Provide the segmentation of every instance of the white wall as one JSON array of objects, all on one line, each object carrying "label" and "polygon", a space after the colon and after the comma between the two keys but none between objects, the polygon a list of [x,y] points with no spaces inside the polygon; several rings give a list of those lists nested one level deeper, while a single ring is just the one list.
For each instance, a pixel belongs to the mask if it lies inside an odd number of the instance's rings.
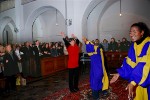
[{"label": "white wall", "polygon": [[[3,18],[5,16],[11,11],[11,13],[9,14],[16,24],[16,19],[17,21],[17,25],[19,29],[19,31],[18,35],[20,38],[21,39],[17,42],[21,41],[20,42],[28,41],[32,41],[32,25],[35,19],[41,14],[53,7],[54,8],[58,9],[58,10],[63,16],[63,18],[67,19],[71,19],[72,21],[72,25],[70,26],[64,26],[66,27],[65,34],[66,32],[69,36],[73,33],[78,37],[81,39],[82,35],[82,21],[83,15],[86,9],[86,8],[92,0],[57,0],[37,0],[33,2],[25,4],[26,5],[18,5],[17,0],[16,1],[15,3],[19,6],[16,6],[16,9],[11,9],[15,11],[13,12],[10,10],[6,11],[6,15],[5,13],[1,13],[4,15],[0,17],[1,18]],[[66,10],[65,5],[65,3],[67,8]],[[20,10],[15,10],[18,9],[19,9],[20,7]],[[21,14],[21,12],[22,12],[24,13]],[[64,2],[66,1],[67,3]],[[19,14],[20,11],[20,15]]]},{"label": "white wall", "polygon": [[[13,21],[14,24],[15,24],[15,13],[14,15],[15,11],[14,9],[10,9],[10,10],[2,12],[1,14],[0,12],[0,40],[1,44],[3,40],[2,37],[3,31],[5,27],[9,22]],[[15,25],[14,25],[14,26],[15,26]]]},{"label": "white wall", "polygon": [[[120,4],[119,0],[97,0],[97,3],[96,0],[94,1],[88,7],[85,13],[89,14],[89,16],[87,20],[86,18],[88,15],[84,14],[83,25],[82,29],[85,34],[84,35],[90,40],[92,40],[98,38],[102,41],[105,38],[109,40],[110,40],[111,37],[113,37],[117,38],[117,40],[122,38],[123,37],[127,37],[125,38],[130,39],[128,34],[130,26],[135,22],[143,21],[144,22],[149,26],[150,20],[149,21],[150,15],[150,11],[147,9],[150,9],[149,5],[150,3],[150,1],[144,0],[122,0],[122,17],[119,16],[120,9]],[[89,9],[92,8],[93,8],[93,10]],[[87,11],[88,9],[89,11],[89,12]],[[93,6],[94,4],[94,8]],[[144,6],[141,6],[142,5]]]},{"label": "white wall", "polygon": [[[117,37],[118,39],[122,36],[128,37],[129,36],[125,33],[128,33],[130,25],[134,22],[140,21],[144,21],[149,25],[150,11],[146,9],[150,9],[149,5],[150,3],[149,1],[145,0],[122,0],[122,17],[119,17],[119,0],[36,0],[36,1],[29,3],[28,3],[24,5],[16,6],[16,9],[11,9],[1,13],[0,18],[0,22],[5,16],[9,16],[14,21],[16,25],[19,29],[19,33],[17,34],[17,38],[20,38],[20,42],[28,41],[32,41],[32,25],[35,20],[39,17],[39,21],[40,25],[33,26],[37,28],[33,31],[38,33],[37,29],[44,26],[40,34],[44,34],[40,36],[46,36],[44,35],[48,33],[48,37],[49,36],[53,34],[57,34],[62,30],[70,36],[73,33],[81,40],[83,34],[87,36],[91,39],[98,38],[101,40],[104,38],[110,39],[112,37]],[[51,13],[43,13],[53,9],[51,8],[56,9],[60,12],[59,14],[61,25],[57,27],[55,26],[54,28],[54,24],[55,20],[51,20],[55,17],[49,14]],[[72,25],[68,26],[64,25],[65,24],[65,20],[63,19],[71,19],[72,21]],[[19,5],[18,0],[16,0],[15,4]],[[52,38],[52,39],[56,40],[60,38]],[[51,16],[51,19],[49,19],[49,16]],[[16,10],[17,8],[21,10]],[[89,16],[87,20],[87,18],[88,14]],[[66,5],[67,9],[65,7]]]},{"label": "white wall", "polygon": [[[24,5],[24,14],[25,12],[24,18],[24,22],[26,22],[25,24],[25,28],[23,36],[24,37],[28,36],[25,34],[29,34],[27,39],[26,37],[26,39],[31,40],[31,32],[32,34],[31,30],[32,24],[34,20],[38,16],[42,13],[48,10],[49,10],[49,8],[53,7],[57,9],[58,9],[58,11],[62,14],[64,18],[69,19],[73,20],[72,21],[72,25],[70,26],[66,26],[67,29],[66,29],[65,33],[69,35],[69,36],[73,33],[79,38],[81,39],[82,35],[82,29],[81,22],[82,24],[82,19],[84,12],[86,9],[86,8],[91,1],[92,0],[66,0],[67,3],[66,4],[67,9],[65,9],[65,0],[37,0],[37,1]],[[25,40],[23,37],[21,40]],[[65,11],[66,10],[68,11]]]},{"label": "white wall", "polygon": [[[122,37],[126,37],[129,41],[130,40],[129,35],[129,31],[130,27],[133,23],[141,21],[144,22],[150,26],[150,11],[147,9],[150,9],[150,2],[145,0],[122,0],[122,15],[121,17],[119,16],[120,8],[119,10],[120,4],[119,6],[120,2],[117,2],[112,5],[106,10],[101,19],[99,23],[99,32],[101,40],[103,40],[105,38],[109,40],[110,40],[111,36],[112,37],[116,38],[116,40],[121,40]],[[141,6],[142,5],[144,6]]]},{"label": "white wall", "polygon": [[15,9],[13,8],[14,9],[7,10],[3,12],[0,13],[0,21],[5,17],[10,17],[13,21],[14,19],[14,23],[16,18],[15,17]]},{"label": "white wall", "polygon": [[[67,8],[68,12],[67,10],[68,14],[67,18],[69,19],[72,19],[72,25],[67,27],[68,28],[68,32],[69,36],[73,33],[82,41],[82,33],[83,35],[82,31],[83,33],[82,28],[82,26],[83,16],[88,6],[91,2],[92,0],[67,0],[67,4],[68,10]],[[96,0],[93,0],[94,1]]]},{"label": "white wall", "polygon": [[[33,2],[23,5],[25,6],[23,6],[24,10],[24,13],[26,13],[25,17],[24,15],[25,26],[23,36],[25,36],[21,39],[24,40],[32,41],[32,25],[34,21],[38,16],[47,11],[51,9],[51,8],[55,8],[59,10],[63,16],[63,19],[65,14],[65,9],[64,4],[65,6],[64,0],[44,0],[40,1],[42,0],[38,0]],[[49,20],[48,18],[47,20]],[[47,25],[46,27],[48,27]]]},{"label": "white wall", "polygon": [[[34,29],[33,38],[35,40],[39,40],[44,42],[55,41],[62,41],[62,37],[60,36],[60,32],[65,32],[66,28],[65,30],[65,20],[62,15],[58,10],[57,13],[57,17],[56,14],[56,9],[52,8],[50,9],[44,13],[39,16],[36,20],[34,25]],[[56,25],[56,16],[57,18],[57,24],[59,25]]]},{"label": "white wall", "polygon": [[87,38],[90,40],[94,40],[98,38],[98,27],[97,24],[98,26],[98,21],[100,14],[101,11],[103,10],[104,6],[107,2],[107,0],[106,0],[102,2],[97,5],[89,14],[87,21]]}]

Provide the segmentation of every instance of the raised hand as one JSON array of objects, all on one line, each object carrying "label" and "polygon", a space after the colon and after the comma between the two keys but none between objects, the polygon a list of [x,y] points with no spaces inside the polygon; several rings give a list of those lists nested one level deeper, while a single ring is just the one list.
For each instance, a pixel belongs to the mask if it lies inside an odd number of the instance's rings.
[{"label": "raised hand", "polygon": [[82,39],[85,43],[87,40],[87,38],[83,36],[82,35]]},{"label": "raised hand", "polygon": [[65,34],[66,33],[62,32],[59,34],[64,38],[65,38]]},{"label": "raised hand", "polygon": [[73,33],[71,36],[72,38],[76,38],[76,37]]},{"label": "raised hand", "polygon": [[112,79],[110,80],[110,84],[114,83],[115,82],[116,82],[119,77],[119,74],[114,74]]}]

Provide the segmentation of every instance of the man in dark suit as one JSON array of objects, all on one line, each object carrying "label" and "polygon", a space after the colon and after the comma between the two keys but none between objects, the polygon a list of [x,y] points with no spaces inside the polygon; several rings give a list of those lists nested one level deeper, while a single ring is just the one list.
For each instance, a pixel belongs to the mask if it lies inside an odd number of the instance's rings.
[{"label": "man in dark suit", "polygon": [[35,58],[36,68],[36,75],[37,77],[41,76],[41,72],[40,63],[40,56],[42,55],[40,45],[39,40],[36,40],[35,43],[35,47],[34,45],[33,50]]},{"label": "man in dark suit", "polygon": [[18,59],[15,53],[12,49],[11,45],[9,44],[10,45],[6,45],[5,49],[6,47],[6,54],[5,54],[3,59],[4,67],[4,75],[6,78],[6,90],[16,90],[16,76],[19,72],[18,64],[17,63]]},{"label": "man in dark suit", "polygon": [[31,71],[31,67],[32,67],[30,63],[31,63],[31,58],[33,55],[32,47],[29,45],[29,42],[25,42],[24,45],[26,45],[22,48],[23,56],[23,70],[22,70],[24,77],[29,76],[31,76],[32,72]]}]

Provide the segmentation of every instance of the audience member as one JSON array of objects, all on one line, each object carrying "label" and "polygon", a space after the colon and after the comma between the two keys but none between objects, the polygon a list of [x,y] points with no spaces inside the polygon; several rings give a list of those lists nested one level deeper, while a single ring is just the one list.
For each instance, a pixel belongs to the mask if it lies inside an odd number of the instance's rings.
[{"label": "audience member", "polygon": [[39,40],[36,40],[35,43],[35,47],[34,45],[33,50],[35,58],[36,68],[35,77],[37,77],[41,76],[41,72],[40,63],[40,56],[44,55],[42,53],[42,52]]},{"label": "audience member", "polygon": [[63,45],[62,47],[60,43],[59,43],[57,48],[58,56],[65,54],[63,52]]},{"label": "audience member", "polygon": [[114,51],[118,51],[118,46],[116,40],[115,42],[115,38],[111,38],[111,42],[109,43],[108,50],[114,52]]},{"label": "audience member", "polygon": [[102,45],[102,47],[104,51],[108,51],[108,45],[109,45],[107,40],[105,39],[104,38]]},{"label": "audience member", "polygon": [[46,56],[50,56],[51,53],[50,52],[49,44],[47,43],[46,42],[43,46],[42,51],[43,55]]},{"label": "audience member", "polygon": [[130,46],[130,42],[129,41],[128,42],[126,38],[122,38],[122,41],[120,47],[121,51],[126,51],[127,52]]},{"label": "audience member", "polygon": [[18,61],[18,58],[15,53],[12,49],[11,45],[9,44],[4,48],[6,48],[6,52],[3,59],[4,67],[4,75],[6,78],[6,91],[15,90],[16,90],[16,76],[19,72],[17,61]]},{"label": "audience member", "polygon": [[32,74],[31,66],[32,68],[31,63],[31,59],[33,55],[33,52],[31,43],[29,43],[28,41],[24,43],[24,46],[21,51],[23,52],[23,56],[22,59],[23,57],[22,62],[23,68],[22,69],[23,75],[24,77],[31,76],[32,76],[33,72]]},{"label": "audience member", "polygon": [[58,52],[55,44],[53,42],[51,50],[51,56],[53,57],[57,57],[58,56]]},{"label": "audience member", "polygon": [[20,46],[18,45],[16,45],[15,55],[16,54],[18,58],[18,64],[19,72],[22,73],[22,59],[21,55],[23,55],[23,52],[20,51]]}]

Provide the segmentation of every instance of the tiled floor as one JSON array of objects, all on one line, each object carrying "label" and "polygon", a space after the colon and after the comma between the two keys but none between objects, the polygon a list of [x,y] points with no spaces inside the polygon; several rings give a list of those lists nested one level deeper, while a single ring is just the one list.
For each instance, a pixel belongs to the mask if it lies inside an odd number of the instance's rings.
[{"label": "tiled floor", "polygon": [[[58,72],[52,75],[48,76],[44,78],[35,78],[30,81],[26,86],[18,87],[18,91],[14,92],[7,93],[1,94],[0,95],[0,100],[40,100],[49,95],[55,92],[65,88],[68,88],[68,70],[66,70],[64,71]],[[87,69],[86,73],[80,75],[80,80],[84,79],[88,77],[89,77],[89,72]]]}]

